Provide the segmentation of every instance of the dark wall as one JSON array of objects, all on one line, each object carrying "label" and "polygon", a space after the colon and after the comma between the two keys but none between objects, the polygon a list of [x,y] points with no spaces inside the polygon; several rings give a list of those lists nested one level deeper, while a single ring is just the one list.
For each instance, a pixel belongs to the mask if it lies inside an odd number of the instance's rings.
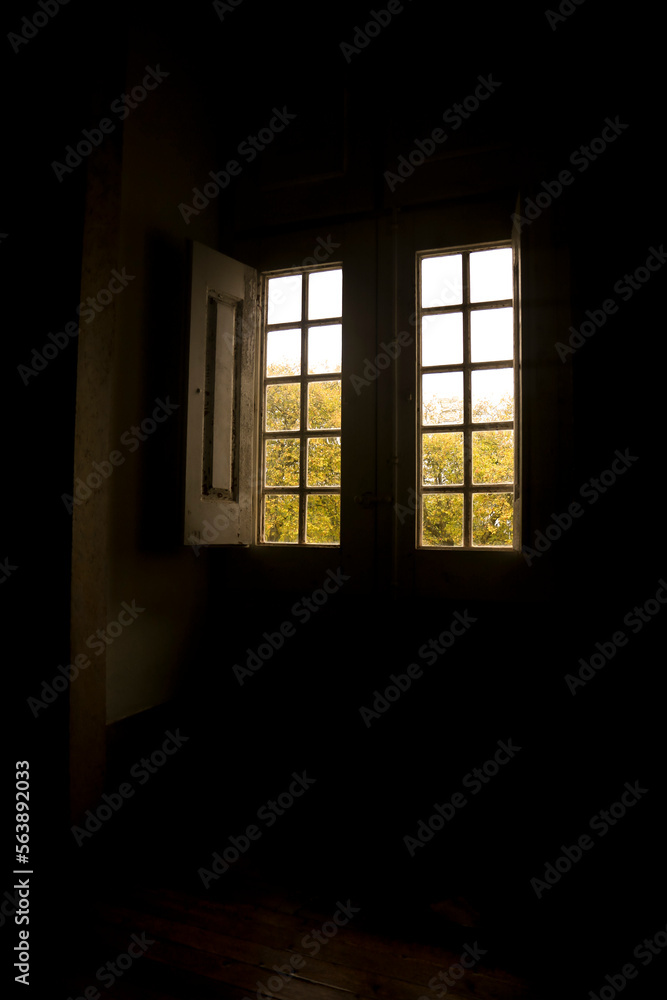
[{"label": "dark wall", "polygon": [[[488,176],[498,149],[526,204],[570,166],[575,181],[527,227],[537,247],[558,231],[569,261],[571,323],[577,328],[609,298],[619,309],[562,364],[572,369],[571,467],[551,495],[531,482],[544,527],[625,449],[637,459],[533,565],[534,577],[548,576],[555,595],[550,601],[485,602],[337,595],[241,687],[230,668],[284,621],[305,591],[287,588],[250,553],[204,552],[208,599],[204,627],[181,653],[180,693],[170,719],[198,737],[167,794],[186,805],[197,797],[197,832],[205,854],[251,822],[257,808],[305,768],[318,779],[311,793],[264,840],[256,856],[333,891],[358,892],[399,907],[466,893],[500,924],[506,913],[545,964],[563,947],[589,970],[590,989],[632,957],[633,946],[665,925],[659,893],[649,889],[663,879],[661,652],[664,638],[663,607],[639,625],[626,614],[654,597],[667,568],[662,527],[662,270],[641,273],[631,295],[624,274],[633,275],[665,236],[659,151],[657,25],[646,15],[619,22],[599,7],[582,3],[560,22],[535,7],[527,14],[492,5],[471,12],[409,4],[348,63],[341,48],[370,17],[365,4],[338,8],[259,6],[245,0],[219,17],[209,3],[173,15],[147,3],[130,14],[168,51],[188,93],[201,87],[202,115],[218,145],[213,170],[233,156],[242,137],[261,128],[274,107],[297,108],[298,120],[218,201],[219,250],[255,264],[279,226],[287,233],[359,214],[378,218],[392,208],[471,197],[496,185]],[[17,755],[54,753],[39,782],[50,807],[42,815],[42,840],[64,815],[67,712],[59,702],[37,732],[24,701],[44,677],[43,663],[66,662],[70,526],[58,499],[71,480],[76,347],[25,386],[15,372],[51,329],[68,320],[79,295],[84,170],[57,184],[48,164],[86,121],[86,108],[124,51],[121,12],[89,19],[71,5],[12,58],[9,121],[13,151],[3,243],[15,335],[8,339],[8,425],[16,456],[6,524],[19,526],[4,546],[19,568],[4,586],[20,607],[19,748]],[[455,135],[449,147],[462,155],[425,163],[422,174],[390,195],[382,175],[488,73],[503,83],[496,95]],[[501,739],[522,748],[434,839],[410,856],[402,839],[457,790],[466,774],[492,757]],[[627,781],[649,790],[567,875],[539,898],[529,882],[589,828],[591,817],[619,799]],[[190,874],[199,862],[180,849],[190,813],[172,813],[160,856],[148,817],[138,810],[140,837],[150,856]],[[425,669],[395,705],[365,727],[358,711],[413,661]],[[573,695],[564,679],[621,628],[629,641]],[[456,611],[477,620],[451,650],[431,666],[417,656],[420,647],[448,627]],[[572,153],[599,135],[608,117],[627,126],[584,170],[570,163]],[[124,568],[144,556],[141,535]]]}]

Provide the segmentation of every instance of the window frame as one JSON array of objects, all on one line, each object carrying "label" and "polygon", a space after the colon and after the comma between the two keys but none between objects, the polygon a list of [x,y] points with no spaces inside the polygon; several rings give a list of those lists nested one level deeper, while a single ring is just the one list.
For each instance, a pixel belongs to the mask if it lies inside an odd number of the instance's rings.
[{"label": "window frame", "polygon": [[[344,332],[344,274],[340,317],[309,320],[308,315],[308,298],[309,280],[304,281],[302,277],[334,270],[345,271],[341,260],[310,265],[262,270],[258,277],[260,304],[258,319],[258,340],[256,381],[257,416],[255,440],[254,465],[257,485],[253,497],[255,512],[253,520],[253,543],[263,549],[341,550],[340,529],[338,542],[307,542],[307,496],[330,494],[339,496],[339,526],[342,519],[342,464],[340,484],[336,487],[307,486],[307,450],[309,438],[339,437],[342,456],[342,415],[340,427],[333,429],[309,429],[307,420],[308,400],[308,387],[312,382],[337,380],[341,385],[341,410],[342,414],[345,352],[343,331],[341,335],[341,372],[309,374],[307,370],[308,327],[331,325],[338,321]],[[281,436],[296,437],[299,441],[300,468],[299,485],[289,487],[265,486],[265,443],[272,438]],[[300,384],[300,412],[299,429],[294,431],[266,431],[264,424],[266,389],[269,384]],[[290,376],[277,376],[275,381],[266,376],[266,357],[268,333],[272,330],[297,328],[301,330],[301,373]],[[299,499],[299,540],[295,542],[277,542],[264,539],[264,498],[269,495],[296,495]],[[271,278],[302,275],[301,302],[301,318],[297,321],[268,324],[268,286]]]},{"label": "window frame", "polygon": [[[341,563],[351,578],[345,592],[420,600],[439,599],[540,602],[553,596],[559,572],[558,552],[528,566],[522,550],[547,523],[553,509],[568,502],[575,434],[572,400],[572,366],[563,365],[553,347],[570,323],[570,261],[567,225],[558,212],[545,213],[537,225],[512,225],[521,203],[513,177],[487,193],[471,192],[403,206],[400,211],[376,211],[284,226],[265,226],[239,239],[232,249],[235,259],[251,261],[257,273],[297,270],[293,262],[314,263],[312,247],[339,246],[323,264],[341,264],[345,268],[342,433],[348,432],[342,458],[342,477],[347,486],[341,499]],[[515,444],[518,466],[513,549],[416,547],[415,495],[416,445],[415,387],[416,383],[415,252],[505,243],[510,236],[515,250],[515,317],[518,347],[514,373],[519,386]],[[304,545],[295,560],[292,545],[256,544],[253,538],[257,487],[254,472],[249,495],[253,506],[248,542],[216,530],[203,532],[196,547],[186,532],[184,543],[234,574],[240,588],[252,590],[260,579],[268,589],[313,586],[332,564],[330,546]],[[400,361],[357,394],[348,382],[351,373],[362,373],[382,344],[403,332]],[[378,505],[370,513],[355,502],[355,495],[370,489],[380,496],[392,494],[394,503]],[[394,297],[367,295],[392,273],[409,277],[396,285]],[[256,469],[258,383],[254,388],[250,443]],[[375,421],[377,412],[385,413],[390,396],[395,402],[395,420]],[[190,461],[190,443],[184,437],[184,464]],[[259,287],[255,335],[259,349]],[[355,402],[351,413],[345,402],[345,394]]]},{"label": "window frame", "polygon": [[[519,266],[517,240],[508,238],[415,251],[416,379],[415,453],[416,457],[415,480],[417,503],[417,515],[415,519],[415,549],[421,551],[512,553],[521,549],[521,391],[520,368],[521,347],[520,336]],[[432,370],[461,372],[463,376],[463,419],[460,424],[451,425],[451,433],[461,432],[463,439],[464,476],[461,484],[429,486],[423,483],[423,437],[430,425],[423,424],[422,393],[422,374],[429,374]],[[513,356],[510,364],[506,361],[473,362],[471,355],[471,317],[473,312],[493,308],[507,308],[508,304],[512,309],[513,337]],[[503,484],[482,484],[474,482],[472,462],[472,436],[474,432],[495,429],[513,429],[513,482]],[[472,415],[472,372],[490,369],[510,369],[513,373],[514,407],[512,421],[474,421]],[[470,254],[492,249],[512,249],[512,298],[472,302],[470,295]],[[512,543],[505,545],[474,545],[472,537],[473,525],[473,498],[475,494],[512,492],[513,498]],[[423,366],[422,361],[422,320],[425,316],[446,314],[462,312],[463,332],[463,358],[461,362],[447,365]],[[426,495],[462,494],[464,499],[463,536],[462,545],[428,544],[423,542],[423,501]],[[427,258],[458,255],[462,257],[462,299],[457,305],[422,307],[422,262]],[[433,425],[434,434],[441,431],[446,425]]]}]

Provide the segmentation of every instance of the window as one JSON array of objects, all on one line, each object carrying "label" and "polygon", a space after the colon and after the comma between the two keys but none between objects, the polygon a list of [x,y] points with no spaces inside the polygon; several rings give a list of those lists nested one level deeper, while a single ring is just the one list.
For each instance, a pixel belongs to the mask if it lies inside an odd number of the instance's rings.
[{"label": "window", "polygon": [[[257,270],[201,246],[194,245],[189,369],[185,541],[191,545],[254,545],[268,582],[277,571],[285,585],[326,572],[334,550],[359,591],[406,587],[416,593],[489,593],[520,564],[520,466],[518,250],[510,238],[509,214],[499,209],[490,217],[482,207],[473,219],[465,205],[458,210],[416,211],[397,222],[346,221],[329,234],[311,229],[291,235],[277,233],[247,254]],[[318,236],[337,248],[328,261],[304,260]]]},{"label": "window", "polygon": [[261,441],[260,446],[259,541],[271,544],[339,545],[340,541],[342,358],[342,267],[312,269],[264,276],[264,314],[262,344]]},{"label": "window", "polygon": [[417,256],[417,315],[420,338],[418,370],[420,414],[418,464],[420,506],[418,541],[423,546],[511,548],[513,544],[513,520],[515,472],[514,418],[515,404],[515,339],[512,246],[493,246],[422,253]]}]

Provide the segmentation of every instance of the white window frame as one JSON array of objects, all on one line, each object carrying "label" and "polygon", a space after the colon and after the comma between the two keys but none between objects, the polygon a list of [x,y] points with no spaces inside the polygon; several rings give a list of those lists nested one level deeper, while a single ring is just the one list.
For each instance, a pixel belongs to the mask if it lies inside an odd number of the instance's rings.
[{"label": "white window frame", "polygon": [[[310,431],[307,426],[307,387],[311,382],[338,380],[343,387],[343,364],[340,373],[307,374],[307,328],[335,323],[338,318],[311,320],[307,318],[308,302],[307,291],[309,282],[302,279],[301,320],[278,324],[268,324],[268,285],[270,278],[306,275],[344,269],[341,261],[318,265],[265,271],[260,275],[261,299],[261,342],[258,354],[258,408],[259,414],[257,447],[258,487],[256,491],[257,509],[255,532],[256,543],[262,547],[312,549],[319,548],[340,549],[340,540],[336,543],[306,542],[306,506],[308,496],[329,493],[339,496],[342,507],[342,483],[336,487],[309,486],[304,482],[307,466],[307,440],[313,437],[338,437],[342,440],[342,428]],[[284,433],[288,436],[297,437],[300,443],[300,482],[298,487],[265,487],[265,442],[272,437],[279,436],[278,432],[267,432],[264,428],[264,412],[266,385],[279,383],[298,383],[301,387],[300,430]],[[301,347],[302,369],[299,375],[281,377],[275,380],[266,378],[266,346],[269,329],[301,329]],[[299,540],[295,542],[273,542],[264,540],[263,510],[265,495],[295,494],[299,499]],[[344,319],[341,306],[340,324],[344,327]]]},{"label": "white window frame", "polygon": [[[520,475],[521,406],[520,363],[521,348],[518,285],[518,245],[509,239],[418,251],[415,257],[416,316],[418,333],[417,346],[416,482],[418,502],[415,542],[416,549],[429,551],[506,553],[521,549]],[[422,374],[431,370],[463,372],[464,410],[462,423],[446,428],[452,432],[461,431],[463,436],[464,483],[432,487],[423,485],[423,467],[422,450],[423,434],[432,428],[422,423]],[[514,471],[512,484],[474,484],[472,471],[472,430],[496,429],[502,426],[514,431]],[[511,366],[505,362],[472,362],[470,354],[471,335],[470,316],[476,310],[509,306],[513,309],[513,357]],[[470,376],[473,371],[511,367],[514,377],[514,415],[512,421],[472,422]],[[512,249],[513,299],[473,303],[470,299],[470,253],[501,248]],[[463,361],[458,365],[422,366],[422,317],[455,312],[463,312]],[[500,546],[472,544],[472,499],[475,493],[497,493],[513,494],[512,543]],[[462,494],[464,498],[463,540],[461,545],[433,545],[422,542],[423,500],[426,495]],[[461,303],[448,306],[422,307],[421,278],[421,263],[425,258],[462,254],[463,282]]]}]

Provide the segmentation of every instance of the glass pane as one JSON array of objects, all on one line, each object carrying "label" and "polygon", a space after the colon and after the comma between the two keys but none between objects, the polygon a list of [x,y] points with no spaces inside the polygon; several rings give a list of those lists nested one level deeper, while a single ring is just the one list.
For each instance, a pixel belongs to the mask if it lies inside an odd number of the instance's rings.
[{"label": "glass pane", "polygon": [[459,372],[426,374],[422,376],[422,418],[424,424],[446,424],[461,423],[463,419],[463,374]]},{"label": "glass pane", "polygon": [[265,485],[270,486],[299,486],[299,438],[278,438],[265,441]]},{"label": "glass pane", "polygon": [[423,483],[427,485],[458,485],[463,483],[463,435],[460,431],[453,433],[440,433],[424,434],[422,438],[422,459]]},{"label": "glass pane", "polygon": [[341,371],[342,326],[338,324],[308,328],[308,374],[315,374]]},{"label": "glass pane", "polygon": [[308,319],[316,319],[337,318],[342,316],[342,268],[333,270],[313,273],[309,276],[308,297]]},{"label": "glass pane", "polygon": [[475,362],[508,360],[513,360],[513,308],[501,308],[499,309],[487,309],[471,312],[471,360]]},{"label": "glass pane", "polygon": [[463,545],[463,494],[431,494],[423,497],[422,520],[422,545],[436,545],[459,546]]},{"label": "glass pane", "polygon": [[462,254],[452,254],[443,256],[423,258],[421,262],[422,308],[455,305],[462,302]]},{"label": "glass pane", "polygon": [[272,324],[301,321],[302,285],[302,274],[272,278],[268,279],[267,298],[267,324]]},{"label": "glass pane", "polygon": [[512,249],[509,247],[498,249],[474,252],[470,253],[470,302],[478,302],[513,298],[512,261]]},{"label": "glass pane", "polygon": [[267,542],[284,543],[298,543],[299,498],[295,495],[280,495],[276,496],[265,496],[264,501],[264,529],[263,540]]},{"label": "glass pane", "polygon": [[472,421],[511,420],[513,417],[514,372],[512,368],[472,372]]},{"label": "glass pane", "polygon": [[320,381],[310,383],[308,389],[308,428],[313,429],[327,429],[341,428],[341,383],[339,379],[335,381]]},{"label": "glass pane", "polygon": [[514,479],[514,457],[513,430],[497,430],[492,431],[472,432],[473,483],[512,483]]},{"label": "glass pane", "polygon": [[341,445],[340,438],[309,438],[308,443],[308,465],[307,486],[340,486],[341,455]]},{"label": "glass pane", "polygon": [[301,374],[301,331],[297,329],[287,329],[289,330],[271,331],[267,332],[266,371],[267,377]]},{"label": "glass pane", "polygon": [[265,429],[269,431],[282,430],[298,430],[300,414],[300,384],[279,384],[267,386],[266,393],[265,420]]},{"label": "glass pane", "polygon": [[307,499],[306,522],[306,541],[310,543],[333,544],[340,544],[340,496],[336,494],[315,495],[309,495]]},{"label": "glass pane", "polygon": [[473,494],[473,509],[472,540],[474,545],[496,545],[511,546],[512,542],[513,510],[513,498],[511,493],[494,493],[492,494]]},{"label": "glass pane", "polygon": [[463,322],[462,313],[457,312],[440,315],[425,316],[422,320],[422,366],[454,364],[460,364],[463,360]]}]

